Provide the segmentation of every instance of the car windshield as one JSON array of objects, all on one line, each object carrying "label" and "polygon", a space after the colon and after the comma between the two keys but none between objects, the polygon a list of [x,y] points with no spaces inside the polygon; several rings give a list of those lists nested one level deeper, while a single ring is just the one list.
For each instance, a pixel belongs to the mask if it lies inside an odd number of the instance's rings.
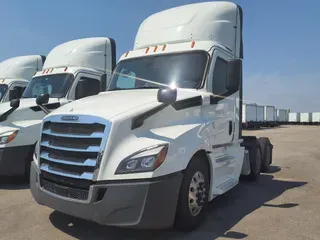
[{"label": "car windshield", "polygon": [[49,97],[57,98],[61,98],[65,96],[68,90],[74,79],[73,75],[71,74],[63,73],[65,74],[58,74],[35,77],[34,77],[27,87],[23,94],[22,98],[35,98],[39,95],[47,93],[51,96]]},{"label": "car windshield", "polygon": [[[200,87],[202,80],[204,76],[207,63],[209,58],[207,53],[204,51],[192,51],[194,52],[189,52],[169,54],[165,54],[142,57],[125,60],[119,62],[115,69],[108,87],[108,91],[128,89],[151,88],[158,88],[162,85],[174,85],[180,88],[196,88]],[[156,83],[151,83],[147,81],[151,81]]]},{"label": "car windshield", "polygon": [[6,92],[8,88],[8,85],[6,84],[0,84],[0,101],[1,101]]}]

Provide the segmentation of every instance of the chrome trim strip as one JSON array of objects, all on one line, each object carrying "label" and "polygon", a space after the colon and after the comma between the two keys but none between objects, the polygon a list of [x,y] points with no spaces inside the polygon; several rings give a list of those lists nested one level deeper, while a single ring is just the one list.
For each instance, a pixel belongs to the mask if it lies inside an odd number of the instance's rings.
[{"label": "chrome trim strip", "polygon": [[61,159],[57,159],[49,157],[49,153],[45,152],[41,153],[40,157],[45,159],[51,162],[59,163],[67,165],[80,166],[87,166],[92,167],[96,166],[97,161],[94,159],[86,159],[83,163],[79,162],[75,162]]},{"label": "chrome trim strip", "polygon": [[83,135],[69,134],[55,133],[53,132],[49,129],[45,130],[43,130],[42,133],[43,134],[55,136],[59,137],[74,138],[103,138],[103,133],[95,132],[90,135]]},{"label": "chrome trim strip", "polygon": [[73,178],[80,179],[92,180],[93,176],[93,173],[87,172],[85,172],[80,175],[72,174],[58,171],[52,170],[50,169],[48,164],[42,164],[40,167],[40,169],[41,171],[45,171],[50,173],[62,176],[67,177]]},{"label": "chrome trim strip", "polygon": [[90,146],[86,149],[72,148],[62,147],[54,146],[49,144],[49,141],[43,141],[42,143],[41,141],[41,146],[47,147],[52,149],[68,151],[79,152],[98,152],[100,151],[100,147],[96,147]]}]

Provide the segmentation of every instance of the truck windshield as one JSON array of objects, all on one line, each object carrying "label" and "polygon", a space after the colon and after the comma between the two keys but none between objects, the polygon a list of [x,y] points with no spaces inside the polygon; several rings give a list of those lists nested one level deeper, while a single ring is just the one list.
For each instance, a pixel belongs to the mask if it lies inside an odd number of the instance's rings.
[{"label": "truck windshield", "polygon": [[0,84],[0,101],[1,101],[6,92],[8,88],[8,85],[6,84]]},{"label": "truck windshield", "polygon": [[[119,62],[115,69],[108,87],[108,91],[115,90],[149,88],[159,88],[162,84],[169,85],[173,84],[177,87],[182,88],[199,88],[205,73],[206,66],[209,59],[207,52],[203,51],[191,51],[193,52],[188,52],[156,55],[123,60]],[[154,84],[147,81],[155,82]]]},{"label": "truck windshield", "polygon": [[58,74],[42,76],[37,77],[33,78],[31,82],[28,85],[26,89],[23,94],[22,98],[35,98],[39,95],[47,93],[51,96],[49,97],[57,98],[61,98],[65,96],[74,79],[73,75],[71,74],[63,73],[65,74]]}]

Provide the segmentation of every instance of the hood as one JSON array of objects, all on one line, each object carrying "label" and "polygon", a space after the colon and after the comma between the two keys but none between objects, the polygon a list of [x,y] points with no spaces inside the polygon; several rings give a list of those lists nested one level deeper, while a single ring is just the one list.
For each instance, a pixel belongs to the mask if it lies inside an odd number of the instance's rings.
[{"label": "hood", "polygon": [[[160,104],[157,100],[157,93],[158,89],[139,89],[135,90],[123,90],[104,92],[97,95],[92,96],[77,100],[59,108],[51,114],[68,114],[66,113],[80,114],[98,116],[102,117],[106,119],[110,119],[115,116],[126,112],[130,110],[144,106],[147,108],[151,108]],[[198,91],[195,90],[191,91],[185,91],[178,88],[177,101],[182,99],[200,95]]]},{"label": "hood", "polygon": [[[35,120],[42,120],[45,115],[42,111],[36,110],[36,111],[31,109],[31,107],[37,107],[36,100],[35,98],[30,98],[26,99],[22,98],[21,100],[20,98],[20,104],[18,108],[9,115],[5,121],[1,122],[0,121],[0,125],[4,126],[10,123],[17,121],[23,121],[25,122]],[[0,103],[0,113],[1,115],[7,111],[11,109],[10,102]],[[59,102],[62,104],[68,103],[68,99],[64,99],[50,98],[48,103],[55,103]]]}]

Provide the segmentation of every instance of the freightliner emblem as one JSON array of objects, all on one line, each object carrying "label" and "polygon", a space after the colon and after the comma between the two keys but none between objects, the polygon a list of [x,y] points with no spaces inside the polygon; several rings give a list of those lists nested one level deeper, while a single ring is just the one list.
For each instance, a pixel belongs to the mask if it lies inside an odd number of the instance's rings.
[{"label": "freightliner emblem", "polygon": [[69,116],[63,116],[62,115],[61,120],[66,121],[78,121],[79,119],[79,117],[77,116],[67,115]]}]

